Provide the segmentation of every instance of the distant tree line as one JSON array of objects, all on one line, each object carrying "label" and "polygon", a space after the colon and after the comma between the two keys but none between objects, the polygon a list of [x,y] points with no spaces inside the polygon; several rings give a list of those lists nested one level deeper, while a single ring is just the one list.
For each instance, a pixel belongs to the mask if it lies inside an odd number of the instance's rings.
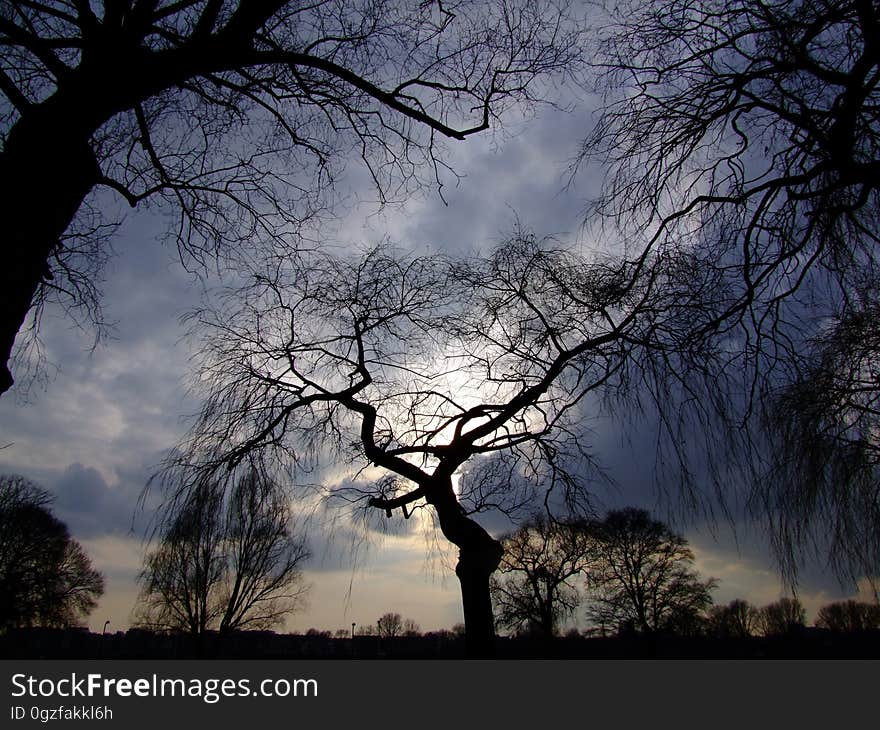
[{"label": "distant tree line", "polygon": [[[611,510],[602,520],[554,521],[537,515],[501,539],[505,554],[491,585],[497,625],[516,635],[543,638],[559,637],[566,621],[581,614],[590,627],[582,633],[570,628],[568,637],[659,634],[730,639],[798,635],[806,626],[806,612],[799,599],[785,597],[759,608],[740,598],[714,606],[711,595],[719,581],[701,578],[694,568],[694,554],[683,537],[642,509]],[[141,594],[136,613],[138,626],[162,631],[185,632],[197,638],[207,632],[273,628],[301,606],[308,587],[303,580],[302,565],[309,555],[304,539],[296,531],[293,513],[278,484],[252,464],[230,476],[232,487],[207,482],[189,486],[164,511],[153,547],[147,552],[140,579]],[[63,627],[76,625],[93,610],[104,590],[104,580],[65,525],[50,512],[51,494],[22,476],[0,475],[0,633],[19,627]],[[815,627],[841,635],[880,630],[880,604],[846,599],[823,606],[815,618]],[[453,640],[464,637],[464,624],[425,634],[414,620],[389,610],[373,623],[336,631],[335,638],[376,637],[390,645],[397,638],[429,637]],[[332,632],[310,629],[306,636],[333,638]]]},{"label": "distant tree line", "polygon": [[[639,631],[636,624],[627,621],[611,626],[593,622],[585,631],[572,626],[563,632],[560,624],[554,624],[553,636],[568,639],[620,636],[632,633],[663,633],[667,635],[739,640],[755,637],[797,636],[807,628],[805,608],[797,598],[783,597],[775,601],[759,607],[743,599],[735,599],[725,604],[708,604],[703,611],[687,613],[689,620],[682,621],[683,608],[670,613],[670,620],[659,623],[659,628]],[[417,622],[390,611],[371,624],[357,625],[353,635],[351,628],[340,628],[334,632],[315,628],[307,629],[305,637],[344,640],[359,638],[395,639],[400,637],[454,640],[464,638],[464,624],[458,623],[449,628],[422,632]],[[828,604],[819,609],[813,626],[838,634],[854,634],[880,630],[880,605],[848,599]],[[512,634],[521,638],[546,638],[547,627],[536,621],[517,620]],[[570,597],[575,594],[578,603],[590,593],[568,586]],[[514,616],[509,606],[500,606],[498,616]],[[585,615],[588,619],[595,615],[589,608]],[[570,614],[564,603],[561,613]],[[499,625],[511,626],[500,618]],[[545,529],[549,523],[538,521]],[[697,582],[705,587],[710,581]]]},{"label": "distant tree line", "polygon": [[[759,608],[739,598],[725,605],[713,605],[711,594],[718,584],[715,578],[702,579],[694,569],[694,556],[685,539],[643,510],[631,508],[610,511],[604,519],[595,521],[552,522],[538,515],[501,539],[506,551],[492,585],[497,626],[518,635],[546,638],[559,636],[562,622],[576,615],[576,609],[585,603],[584,617],[589,625],[585,635],[664,634],[683,636],[707,636],[730,639],[792,635],[806,628],[806,612],[799,599],[786,597]],[[849,600],[828,604],[818,611],[815,626],[841,634],[880,629],[880,605]],[[581,635],[576,628],[567,635]]]}]

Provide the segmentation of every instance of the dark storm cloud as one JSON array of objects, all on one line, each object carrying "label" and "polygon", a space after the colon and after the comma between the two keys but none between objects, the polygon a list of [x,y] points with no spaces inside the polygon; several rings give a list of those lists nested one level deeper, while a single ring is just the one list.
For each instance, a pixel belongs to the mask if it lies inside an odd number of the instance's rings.
[{"label": "dark storm cloud", "polygon": [[51,489],[57,496],[53,510],[70,528],[74,534],[84,538],[89,538],[108,533],[128,533],[134,530],[139,489],[134,485],[123,482],[114,488],[109,487],[98,471],[80,464],[72,464],[61,475]]},{"label": "dark storm cloud", "polygon": [[584,214],[585,198],[595,190],[595,175],[588,171],[578,177],[577,185],[567,188],[567,163],[576,154],[579,141],[590,125],[589,109],[570,112],[545,107],[536,118],[517,122],[495,137],[479,135],[449,147],[448,163],[461,177],[457,180],[447,173],[442,191],[426,191],[403,207],[389,206],[382,214],[353,216],[340,228],[337,241],[343,245],[374,242],[387,236],[396,244],[419,251],[440,250],[455,254],[470,254],[501,242],[510,234],[517,220],[540,235],[552,235],[571,242],[581,235]]},{"label": "dark storm cloud", "polygon": [[24,468],[4,461],[0,466],[0,474],[20,474],[47,490],[53,497],[51,508],[54,514],[68,526],[74,536],[80,539],[90,539],[103,536],[134,536],[140,538],[147,528],[160,496],[155,490],[144,495],[144,487],[151,473],[151,465],[145,464],[116,470],[111,484],[96,468],[78,463],[71,464],[62,470],[39,468]]},{"label": "dark storm cloud", "polygon": [[[450,207],[434,206],[412,221],[406,232],[407,241],[453,251],[468,251],[500,241],[510,232],[517,218],[538,234],[574,238],[580,229],[585,190],[565,189],[564,161],[573,155],[575,136],[582,127],[581,115],[548,110],[538,121],[533,132],[528,127],[498,150],[485,146],[466,160],[467,174],[459,186],[445,193]],[[465,150],[459,150],[458,159],[467,154]]]},{"label": "dark storm cloud", "polygon": [[93,332],[71,328],[69,322],[51,310],[44,318],[43,331],[49,360],[60,369],[43,392],[34,392],[25,404],[11,397],[0,398],[0,440],[11,445],[1,453],[3,471],[14,471],[37,481],[56,495],[55,510],[79,539],[141,531],[156,498],[147,499],[147,512],[137,506],[141,490],[166,451],[181,437],[185,426],[181,416],[196,411],[197,405],[183,390],[189,352],[180,340],[182,331],[177,318],[197,300],[197,292],[170,252],[156,242],[162,227],[151,217],[135,215],[119,229],[116,244],[118,256],[110,263],[104,301],[105,318],[113,323],[110,338],[91,351]]}]

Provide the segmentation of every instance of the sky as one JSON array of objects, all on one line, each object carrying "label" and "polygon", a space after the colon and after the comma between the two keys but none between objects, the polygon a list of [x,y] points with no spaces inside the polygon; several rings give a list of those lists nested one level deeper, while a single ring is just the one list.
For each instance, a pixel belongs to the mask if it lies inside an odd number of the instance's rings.
[{"label": "sky", "polygon": [[[51,372],[45,387],[25,392],[18,387],[0,399],[0,473],[19,473],[55,494],[54,509],[106,578],[106,592],[88,623],[99,633],[108,619],[110,631],[128,628],[137,593],[135,581],[144,553],[143,531],[159,498],[155,490],[143,493],[150,474],[183,434],[200,401],[188,388],[192,355],[179,317],[200,301],[200,283],[179,265],[176,250],[159,242],[166,220],[160,210],[130,211],[114,239],[115,254],[106,271],[103,300],[106,319],[113,323],[111,337],[92,349],[93,333],[76,328],[61,311],[47,310],[42,330]],[[566,242],[591,245],[583,226],[585,200],[597,184],[597,171],[586,168],[569,187],[565,170],[590,125],[590,99],[584,96],[569,111],[547,108],[527,119],[509,119],[503,134],[477,136],[451,146],[447,159],[462,179],[444,188],[444,200],[431,189],[402,205],[379,210],[370,202],[338,210],[338,221],[328,224],[324,239],[342,248],[389,240],[418,250],[473,251],[503,240],[517,219],[540,235],[553,235]],[[459,589],[453,570],[455,557],[433,533],[380,536],[373,531],[367,543],[338,525],[311,524],[308,536],[313,555],[305,569],[311,587],[307,609],[290,617],[282,630],[337,629],[372,623],[385,612],[396,611],[427,630],[451,627],[462,620]],[[740,597],[762,606],[786,594],[760,525],[716,523],[683,520],[674,523],[695,549],[697,570],[720,581],[714,598],[719,604]],[[638,431],[628,440],[615,425],[599,423],[592,439],[596,454],[618,487],[601,495],[608,506],[641,505],[664,519],[670,505],[661,501],[653,483],[654,461],[648,433]],[[820,605],[841,598],[867,594],[865,585],[842,584],[819,564],[806,567],[797,591],[811,619]],[[353,161],[347,184],[367,202],[372,195]]]}]

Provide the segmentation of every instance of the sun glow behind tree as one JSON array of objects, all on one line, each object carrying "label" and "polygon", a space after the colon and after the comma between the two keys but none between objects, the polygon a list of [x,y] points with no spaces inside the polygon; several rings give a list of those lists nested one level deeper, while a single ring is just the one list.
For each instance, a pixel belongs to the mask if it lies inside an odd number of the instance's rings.
[{"label": "sun glow behind tree", "polygon": [[[472,516],[489,508],[510,515],[536,504],[577,513],[589,507],[590,491],[584,482],[594,462],[581,438],[586,398],[625,387],[628,357],[646,340],[643,333],[674,310],[658,283],[664,271],[610,258],[585,257],[519,229],[486,255],[458,259],[439,255],[414,256],[381,245],[356,258],[315,253],[283,261],[256,273],[248,286],[227,292],[218,306],[201,309],[189,321],[201,344],[198,377],[205,390],[205,406],[182,449],[203,473],[234,467],[246,457],[307,468],[329,453],[360,468],[382,467],[388,476],[369,484],[353,482],[335,492],[390,515],[423,503],[432,509],[444,537],[460,549],[456,572],[462,585],[465,618],[474,653],[488,652],[493,631],[488,578],[499,562],[501,547]],[[462,474],[458,494],[453,487],[454,474]]]}]

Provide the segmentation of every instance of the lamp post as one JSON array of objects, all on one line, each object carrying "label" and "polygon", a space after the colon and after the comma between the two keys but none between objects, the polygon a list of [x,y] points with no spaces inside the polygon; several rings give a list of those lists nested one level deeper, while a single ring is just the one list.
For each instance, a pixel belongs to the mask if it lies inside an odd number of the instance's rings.
[{"label": "lamp post", "polygon": [[105,637],[107,628],[111,621],[108,618],[104,623],[102,630],[102,639],[99,643],[99,656],[103,657],[105,653],[105,646],[106,642]]}]

